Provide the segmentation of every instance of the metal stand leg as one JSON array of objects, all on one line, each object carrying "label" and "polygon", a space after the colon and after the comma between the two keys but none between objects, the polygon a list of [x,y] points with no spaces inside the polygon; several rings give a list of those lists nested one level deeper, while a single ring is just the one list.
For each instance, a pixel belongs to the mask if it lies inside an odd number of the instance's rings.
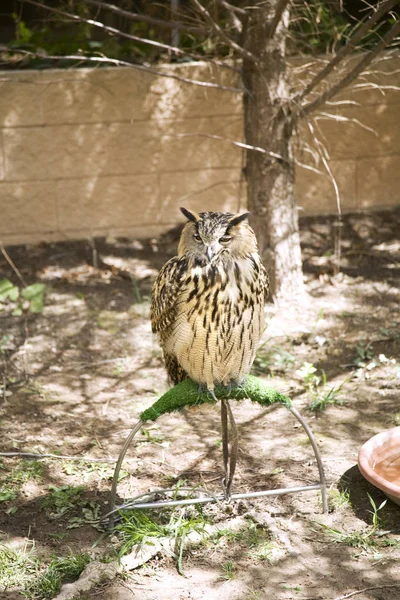
[{"label": "metal stand leg", "polygon": [[132,430],[125,442],[117,461],[113,477],[112,484],[110,499],[110,511],[109,528],[112,529],[114,525],[114,513],[116,497],[117,488],[119,477],[119,475],[123,460],[130,445],[133,439],[144,423],[143,421],[139,420],[139,421]]},{"label": "metal stand leg", "polygon": [[[114,528],[114,516],[117,511],[125,509],[157,508],[214,502],[226,500],[228,492],[230,500],[253,498],[314,490],[321,490],[323,513],[328,512],[326,480],[321,456],[314,436],[309,426],[294,406],[288,408],[304,429],[311,443],[319,470],[319,483],[312,485],[268,490],[230,495],[230,491],[234,470],[233,457],[231,457],[228,474],[228,456],[224,448],[224,461],[226,472],[226,493],[222,495],[197,497],[178,500],[156,501],[136,501],[140,498],[165,491],[161,490],[142,495],[120,507],[116,508],[116,495],[119,475],[123,460],[130,445],[136,434],[146,422],[141,420],[134,427],[125,442],[117,461],[113,477],[110,499],[110,511],[103,519],[109,518],[109,529]],[[229,404],[227,409],[225,405],[226,417],[229,415],[232,430],[232,445],[233,455],[235,452],[235,441],[237,451],[237,430]],[[229,440],[226,436],[226,445]]]},{"label": "metal stand leg", "polygon": [[289,408],[290,411],[300,423],[303,427],[309,439],[312,446],[317,463],[319,472],[321,494],[322,500],[323,512],[326,513],[328,512],[328,506],[327,495],[326,480],[322,461],[321,457],[314,435],[306,422],[297,410],[293,406]]}]

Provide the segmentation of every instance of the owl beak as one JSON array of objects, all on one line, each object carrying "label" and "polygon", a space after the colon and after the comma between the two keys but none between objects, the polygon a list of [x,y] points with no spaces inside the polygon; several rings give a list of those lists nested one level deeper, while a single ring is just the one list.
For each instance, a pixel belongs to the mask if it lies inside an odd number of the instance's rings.
[{"label": "owl beak", "polygon": [[218,254],[220,249],[220,245],[219,244],[214,242],[215,243],[211,243],[206,249],[206,254],[209,261],[211,262],[212,259]]}]

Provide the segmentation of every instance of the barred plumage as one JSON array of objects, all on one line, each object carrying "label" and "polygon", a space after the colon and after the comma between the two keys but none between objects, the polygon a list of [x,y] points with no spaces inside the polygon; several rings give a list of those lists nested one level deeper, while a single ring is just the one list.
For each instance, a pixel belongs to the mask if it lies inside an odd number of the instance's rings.
[{"label": "barred plumage", "polygon": [[268,286],[268,278],[259,256],[254,232],[246,221],[247,213],[242,215],[208,212],[197,214],[181,208],[188,221],[182,232],[177,255],[168,261],[159,273],[153,288],[151,311],[152,331],[158,334],[163,349],[166,368],[172,382],[176,384],[188,376],[211,391],[216,384],[238,384],[250,371],[264,324],[264,301]]}]

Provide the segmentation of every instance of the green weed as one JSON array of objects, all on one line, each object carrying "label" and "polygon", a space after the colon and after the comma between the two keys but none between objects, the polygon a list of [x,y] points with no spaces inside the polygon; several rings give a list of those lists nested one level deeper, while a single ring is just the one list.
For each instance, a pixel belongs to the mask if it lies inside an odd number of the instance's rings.
[{"label": "green weed", "polygon": [[368,497],[372,508],[370,512],[372,515],[372,525],[359,531],[345,532],[329,527],[323,524],[319,524],[334,540],[337,543],[343,543],[351,547],[360,548],[366,550],[372,547],[391,545],[396,545],[395,541],[387,539],[385,541],[382,537],[391,532],[384,532],[378,531],[381,522],[381,518],[379,512],[383,509],[387,502],[385,499],[378,507],[372,497],[368,493]]},{"label": "green weed", "polygon": [[237,566],[234,562],[230,561],[228,561],[222,565],[220,579],[225,580],[230,580],[234,578],[237,572]]},{"label": "green weed", "polygon": [[21,548],[10,548],[4,545],[0,546],[0,589],[5,590],[11,588],[22,588],[38,573],[40,562],[37,556],[34,555],[34,547],[32,543],[27,543]]},{"label": "green weed", "polygon": [[267,530],[259,527],[249,520],[248,525],[237,530],[235,530],[228,528],[218,530],[216,537],[216,541],[222,538],[230,542],[233,542],[244,546],[248,549],[256,548],[270,540],[270,535]]},{"label": "green weed", "polygon": [[47,497],[44,498],[41,503],[49,518],[55,519],[60,517],[76,507],[80,503],[82,494],[84,488],[82,486],[72,487],[74,486],[63,485],[59,487],[50,484],[49,489],[50,491]]},{"label": "green weed", "polygon": [[[3,473],[0,479],[0,503],[5,502],[11,502],[17,498],[19,490],[24,483],[29,480],[35,480],[40,479],[43,474],[44,465],[40,462],[23,459],[18,462],[15,466],[8,470],[7,470],[2,463]],[[7,510],[7,515],[17,511],[17,506],[11,506]]]},{"label": "green weed", "polygon": [[341,491],[337,489],[333,488],[328,490],[328,497],[330,505],[336,510],[338,510],[349,507],[351,504],[350,499],[350,495],[347,489]]},{"label": "green weed", "polygon": [[268,347],[268,340],[259,348],[256,357],[254,361],[253,370],[255,374],[266,373],[264,372],[269,371],[273,374],[275,372],[284,372],[293,367],[295,360],[295,356],[278,346]]},{"label": "green weed", "polygon": [[308,409],[315,412],[322,411],[326,409],[328,405],[332,405],[343,404],[344,400],[340,396],[341,391],[348,379],[345,380],[337,386],[333,386],[329,388],[327,380],[326,373],[322,370],[319,374],[316,367],[311,363],[305,362],[300,369],[295,372],[303,381],[305,386],[312,397],[311,401],[309,404]]},{"label": "green weed", "polygon": [[182,560],[187,535],[193,532],[205,534],[205,530],[206,520],[199,510],[192,514],[186,509],[181,509],[172,511],[167,521],[165,518],[168,514],[168,512],[161,513],[157,518],[152,518],[144,511],[134,511],[127,513],[121,513],[122,523],[116,526],[116,530],[119,534],[122,540],[122,545],[119,554],[121,556],[129,552],[134,546],[145,543],[151,544],[154,539],[165,537],[173,538],[175,541],[175,556],[178,572],[183,574]]},{"label": "green weed", "polygon": [[17,316],[22,314],[24,310],[33,313],[42,313],[44,306],[44,300],[46,289],[46,285],[42,283],[35,283],[22,288],[21,290],[7,279],[2,279],[0,282],[0,304],[4,305],[9,304],[12,309],[12,315]]},{"label": "green weed", "polygon": [[90,561],[89,554],[78,554],[78,555],[66,557],[54,557],[44,572],[43,572],[33,581],[26,586],[24,594],[27,598],[34,600],[51,600],[60,590],[63,583],[75,581],[80,575]]}]

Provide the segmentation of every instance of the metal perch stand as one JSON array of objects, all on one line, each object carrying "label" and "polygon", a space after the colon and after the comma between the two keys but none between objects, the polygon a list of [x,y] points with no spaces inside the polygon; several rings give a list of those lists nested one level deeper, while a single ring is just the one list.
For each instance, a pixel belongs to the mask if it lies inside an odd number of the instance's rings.
[{"label": "metal perch stand", "polygon": [[[119,475],[122,463],[129,447],[137,433],[148,420],[154,421],[163,414],[179,410],[185,407],[208,403],[215,404],[215,400],[207,391],[201,392],[197,384],[188,379],[182,382],[171,389],[140,415],[140,419],[131,432],[125,442],[117,461],[113,477],[110,499],[110,510],[104,518],[109,518],[109,527],[113,528],[115,513],[122,510],[133,509],[158,508],[223,501],[227,499],[226,493],[213,496],[207,495],[181,499],[146,501],[146,497],[150,497],[170,490],[160,490],[144,494],[120,506],[116,506],[116,498]],[[305,420],[293,406],[291,400],[273,388],[269,387],[264,381],[249,375],[241,386],[232,389],[221,386],[214,389],[215,398],[221,401],[232,399],[240,400],[246,398],[263,406],[269,406],[276,403],[283,404],[293,415],[304,429],[311,443],[319,471],[319,482],[311,485],[274,489],[247,493],[231,494],[229,490],[228,500],[234,500],[286,494],[314,490],[321,490],[323,513],[328,512],[326,481],[323,465],[314,435]],[[197,494],[206,492],[198,490],[191,490]]]}]

